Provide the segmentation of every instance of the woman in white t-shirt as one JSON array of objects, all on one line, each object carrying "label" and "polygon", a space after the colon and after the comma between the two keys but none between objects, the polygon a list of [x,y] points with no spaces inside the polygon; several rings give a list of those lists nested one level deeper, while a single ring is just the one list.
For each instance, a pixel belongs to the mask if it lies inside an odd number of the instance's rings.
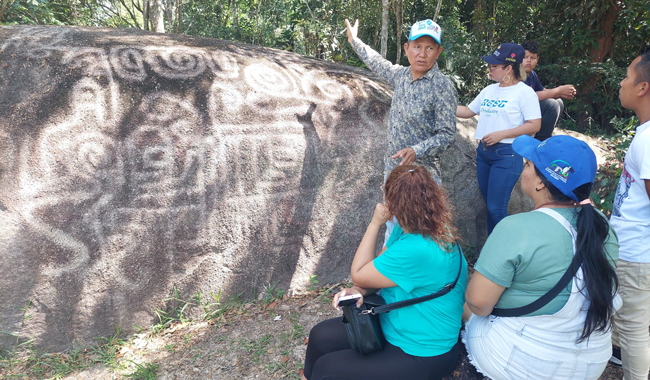
[{"label": "woman in white t-shirt", "polygon": [[539,131],[541,124],[541,115],[538,98],[533,89],[524,84],[526,74],[522,64],[526,52],[519,44],[504,43],[491,55],[482,57],[489,65],[489,77],[497,83],[488,86],[467,106],[458,106],[456,116],[462,118],[468,118],[479,115],[475,138],[479,141],[476,160],[479,187],[487,207],[488,214],[487,219],[488,235],[497,223],[508,215],[507,206],[513,189],[518,180],[523,168],[523,158],[512,150],[512,143],[516,137],[523,135],[532,135]]}]

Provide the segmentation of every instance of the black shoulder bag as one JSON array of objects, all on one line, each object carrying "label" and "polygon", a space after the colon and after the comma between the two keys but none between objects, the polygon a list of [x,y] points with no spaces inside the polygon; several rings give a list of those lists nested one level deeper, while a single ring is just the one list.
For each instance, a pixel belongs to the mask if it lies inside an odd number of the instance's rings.
[{"label": "black shoulder bag", "polygon": [[343,317],[342,321],[345,327],[350,345],[354,351],[366,355],[383,349],[383,335],[380,324],[379,314],[384,313],[400,308],[423,302],[440,297],[450,292],[455,286],[461,274],[463,261],[462,252],[458,246],[459,258],[459,270],[455,280],[451,283],[446,285],[440,290],[434,293],[424,296],[387,304],[381,296],[375,293],[364,297],[364,301],[360,308],[354,304],[347,306],[342,306],[343,312]]}]

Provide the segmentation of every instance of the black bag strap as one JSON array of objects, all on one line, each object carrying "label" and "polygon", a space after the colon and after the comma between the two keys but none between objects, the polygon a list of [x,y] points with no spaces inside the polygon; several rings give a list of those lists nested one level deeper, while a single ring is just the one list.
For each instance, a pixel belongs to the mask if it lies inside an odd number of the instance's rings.
[{"label": "black bag strap", "polygon": [[458,249],[460,265],[459,266],[459,270],[455,280],[451,283],[446,285],[440,290],[434,293],[428,295],[378,306],[373,307],[367,310],[363,310],[361,314],[377,314],[389,312],[389,311],[408,306],[423,302],[440,297],[450,292],[456,285],[462,271],[463,255],[461,250],[457,243],[455,245]]},{"label": "black bag strap", "polygon": [[570,266],[556,285],[545,294],[538,299],[527,305],[521,307],[504,309],[495,307],[490,314],[501,317],[515,317],[529,314],[540,309],[552,300],[568,285],[575,275],[581,265],[574,265],[572,261]]},{"label": "black bag strap", "polygon": [[[576,256],[575,256],[564,274],[555,286],[538,299],[527,305],[521,307],[504,309],[495,307],[491,313],[492,315],[502,317],[515,317],[529,314],[538,310],[549,303],[552,300],[569,284],[581,266],[583,262],[577,263],[576,260]],[[569,233],[570,233],[575,243],[575,238],[569,229]]]}]

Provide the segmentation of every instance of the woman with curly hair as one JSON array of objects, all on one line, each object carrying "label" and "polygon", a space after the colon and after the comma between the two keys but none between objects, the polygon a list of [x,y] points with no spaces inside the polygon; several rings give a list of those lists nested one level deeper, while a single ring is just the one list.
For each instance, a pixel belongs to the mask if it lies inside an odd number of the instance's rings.
[{"label": "woman with curly hair", "polygon": [[[383,350],[364,356],[351,349],[340,317],[321,322],[311,330],[303,375],[307,379],[359,379],[363,378],[382,379],[439,379],[452,371],[460,354],[458,340],[467,279],[467,266],[460,250],[455,244],[454,229],[447,199],[441,187],[422,166],[405,165],[396,167],[388,176],[384,187],[386,204],[377,204],[371,221],[354,257],[351,269],[353,287],[341,290],[334,298],[332,306],[337,307],[338,299],[345,295],[359,294],[365,296],[380,290],[387,304],[434,293],[453,281],[458,275],[459,260],[463,260],[462,270],[456,285],[450,293],[435,299],[379,314],[385,342]],[[375,258],[375,247],[380,228],[394,214],[398,223],[381,253]],[[363,297],[356,304],[362,305]]]}]

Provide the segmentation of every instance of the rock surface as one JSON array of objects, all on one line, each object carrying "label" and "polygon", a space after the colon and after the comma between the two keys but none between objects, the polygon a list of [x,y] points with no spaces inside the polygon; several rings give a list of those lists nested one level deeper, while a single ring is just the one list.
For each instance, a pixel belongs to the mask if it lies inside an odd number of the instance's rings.
[{"label": "rock surface", "polygon": [[[155,322],[155,312],[169,296],[214,293],[251,295],[270,289],[304,290],[313,274],[324,284],[347,277],[352,257],[381,194],[382,162],[391,89],[366,71],[281,51],[223,41],[121,29],[16,26],[0,28],[0,232],[0,332],[0,349],[34,338],[35,345],[46,350],[63,350],[115,332],[116,326],[127,332]],[[485,210],[475,179],[473,128],[475,120],[459,121],[458,139],[443,155],[443,181],[456,208],[457,223],[465,244],[480,246],[485,237]],[[531,207],[517,189],[510,206],[513,213]]]}]

